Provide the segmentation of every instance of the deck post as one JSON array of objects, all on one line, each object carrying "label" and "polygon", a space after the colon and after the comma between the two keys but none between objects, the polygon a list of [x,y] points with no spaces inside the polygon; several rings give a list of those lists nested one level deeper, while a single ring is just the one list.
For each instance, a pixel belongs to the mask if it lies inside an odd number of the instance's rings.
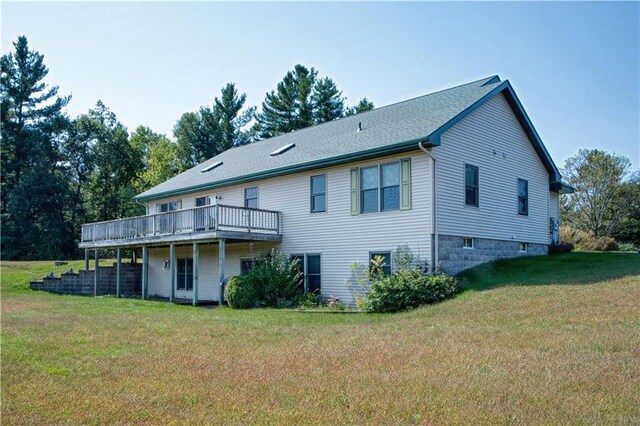
[{"label": "deck post", "polygon": [[98,291],[98,286],[99,266],[99,250],[95,248],[94,261],[94,296],[97,296]]},{"label": "deck post", "polygon": [[121,249],[117,247],[116,252],[116,297],[119,298],[121,297]]},{"label": "deck post", "polygon": [[85,266],[85,270],[89,270],[90,265],[89,264],[89,251],[90,250],[86,249],[84,251],[84,258]]},{"label": "deck post", "polygon": [[174,302],[174,297],[176,282],[177,264],[176,257],[175,244],[170,244],[170,271],[171,277],[170,281],[171,285],[169,302],[172,303]]},{"label": "deck post", "polygon": [[193,243],[193,300],[192,302],[193,306],[197,306],[198,302],[199,270],[199,243]]},{"label": "deck post", "polygon": [[146,300],[148,289],[148,250],[147,246],[142,246],[142,275],[141,296],[142,300]]},{"label": "deck post", "polygon": [[225,253],[225,239],[220,239],[219,242],[219,302],[219,306],[223,306],[224,294],[224,288],[223,286],[225,274],[224,275]]}]

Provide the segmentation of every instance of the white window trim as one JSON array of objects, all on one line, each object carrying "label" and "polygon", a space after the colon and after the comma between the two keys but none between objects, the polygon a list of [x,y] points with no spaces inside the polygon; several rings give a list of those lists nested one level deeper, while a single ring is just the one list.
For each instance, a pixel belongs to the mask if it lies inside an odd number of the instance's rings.
[{"label": "white window trim", "polygon": [[[463,249],[467,250],[471,250],[475,249],[475,238],[471,237],[463,237]],[[470,247],[466,247],[465,244],[465,240],[471,240],[471,245]]]}]

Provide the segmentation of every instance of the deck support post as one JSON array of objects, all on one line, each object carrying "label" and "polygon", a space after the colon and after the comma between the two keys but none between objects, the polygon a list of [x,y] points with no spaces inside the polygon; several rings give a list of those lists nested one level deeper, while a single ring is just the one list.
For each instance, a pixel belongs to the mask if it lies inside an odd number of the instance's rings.
[{"label": "deck support post", "polygon": [[143,301],[147,298],[148,286],[148,250],[147,246],[142,246],[142,274],[141,297]]},{"label": "deck support post", "polygon": [[99,268],[99,250],[95,248],[94,261],[94,296],[97,296],[98,292],[98,288]]},{"label": "deck support post", "polygon": [[198,302],[199,278],[199,243],[193,243],[193,300],[192,302],[193,306],[197,306]]},{"label": "deck support post", "polygon": [[90,265],[89,264],[89,251],[90,250],[86,249],[84,251],[84,258],[85,266],[85,270],[89,270]]},{"label": "deck support post", "polygon": [[224,294],[224,281],[225,273],[224,275],[225,255],[225,239],[220,239],[219,242],[219,298],[218,302],[219,306],[223,306]]},{"label": "deck support post", "polygon": [[119,298],[121,297],[121,249],[117,247],[116,252],[116,297]]},{"label": "deck support post", "polygon": [[176,284],[177,264],[176,255],[175,244],[170,244],[170,271],[171,277],[170,281],[171,283],[169,303],[174,303],[175,288]]}]

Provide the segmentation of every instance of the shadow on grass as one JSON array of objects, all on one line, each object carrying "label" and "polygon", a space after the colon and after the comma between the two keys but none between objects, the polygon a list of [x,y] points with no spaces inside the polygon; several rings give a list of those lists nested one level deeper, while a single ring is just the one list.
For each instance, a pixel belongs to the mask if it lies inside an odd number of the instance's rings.
[{"label": "shadow on grass", "polygon": [[640,254],[633,252],[576,252],[563,254],[499,260],[470,269],[461,274],[465,290],[472,290],[479,291],[503,286],[526,285],[563,285],[592,284],[614,279],[623,278],[629,276],[637,276],[640,282]]}]

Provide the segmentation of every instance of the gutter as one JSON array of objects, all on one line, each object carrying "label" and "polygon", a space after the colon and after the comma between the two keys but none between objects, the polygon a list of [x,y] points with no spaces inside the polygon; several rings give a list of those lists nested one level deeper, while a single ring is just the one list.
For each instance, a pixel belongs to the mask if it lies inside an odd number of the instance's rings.
[{"label": "gutter", "polygon": [[436,272],[439,261],[438,243],[439,241],[437,223],[437,203],[436,188],[437,190],[436,181],[436,158],[431,154],[430,149],[425,148],[422,140],[418,144],[419,149],[425,153],[431,160],[432,201],[432,212],[433,234],[432,241],[434,245],[433,260],[429,266],[430,272]]}]

